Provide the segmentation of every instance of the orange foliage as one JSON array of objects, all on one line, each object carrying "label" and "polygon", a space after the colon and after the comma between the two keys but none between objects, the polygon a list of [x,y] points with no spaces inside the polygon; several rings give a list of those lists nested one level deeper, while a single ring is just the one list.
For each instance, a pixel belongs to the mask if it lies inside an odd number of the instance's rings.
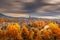
[{"label": "orange foliage", "polygon": [[37,40],[42,40],[42,38],[39,30],[34,30],[34,39]]},{"label": "orange foliage", "polygon": [[56,34],[57,38],[60,38],[60,29],[58,25],[59,24],[56,24],[50,23],[49,26],[51,28],[52,32]]},{"label": "orange foliage", "polygon": [[27,27],[24,25],[22,27],[22,33],[23,31],[25,35],[28,36],[29,36],[29,32]]},{"label": "orange foliage", "polygon": [[31,29],[29,32],[29,39],[33,40],[34,33]]},{"label": "orange foliage", "polygon": [[7,27],[6,32],[8,37],[12,37],[16,38],[20,40],[21,39],[22,40],[22,39],[19,29],[20,31],[20,26],[16,23],[14,24],[8,24]]},{"label": "orange foliage", "polygon": [[5,22],[6,20],[4,18],[0,18],[0,22]]},{"label": "orange foliage", "polygon": [[[7,40],[8,38],[13,38],[13,40],[43,40],[43,37],[45,40],[50,40],[51,39],[52,40],[52,38],[54,38],[54,36],[56,36],[56,38],[60,38],[60,26],[57,24],[52,22],[51,20],[43,21],[43,20],[37,20],[38,21],[30,22],[30,25],[28,23],[25,23],[25,24],[21,25],[22,26],[22,29],[18,23],[8,23],[8,25],[6,26],[7,27],[6,30],[0,29],[0,40]],[[5,19],[2,18],[0,18],[1,19],[0,22],[5,22]],[[48,25],[48,28],[45,29],[44,27],[47,27],[45,25]],[[30,27],[28,28],[28,27]],[[29,25],[29,26],[28,26]],[[29,29],[30,28],[30,29]],[[40,29],[40,30],[39,30]]]},{"label": "orange foliage", "polygon": [[39,20],[41,21],[36,21],[29,24],[33,27],[39,27],[37,28],[41,29],[46,25],[45,21]]},{"label": "orange foliage", "polygon": [[46,38],[50,38],[51,35],[50,34],[47,30],[48,29],[44,29],[43,32],[43,36]]},{"label": "orange foliage", "polygon": [[53,21],[49,20],[46,20],[45,23],[47,24],[49,24]]}]

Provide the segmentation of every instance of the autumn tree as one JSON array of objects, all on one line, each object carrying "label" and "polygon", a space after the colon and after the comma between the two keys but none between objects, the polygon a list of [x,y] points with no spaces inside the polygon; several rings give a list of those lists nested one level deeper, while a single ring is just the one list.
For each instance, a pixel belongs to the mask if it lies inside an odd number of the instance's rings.
[{"label": "autumn tree", "polygon": [[29,31],[29,39],[32,40],[33,40],[34,33],[32,29]]},{"label": "autumn tree", "polygon": [[60,29],[58,25],[59,24],[54,23],[56,24],[52,23],[50,23],[49,26],[52,31],[55,35],[53,36],[57,36],[55,37],[60,38]]},{"label": "autumn tree", "polygon": [[[20,27],[18,23],[13,23],[15,24],[8,24],[6,29],[7,37],[11,38],[12,40],[12,38],[17,39],[21,39],[22,40],[22,38],[20,34]],[[20,35],[20,36],[19,37],[19,35]]]},{"label": "autumn tree", "polygon": [[29,34],[28,27],[27,29],[26,25],[23,25],[21,31],[22,31],[21,36],[22,34],[23,39],[28,40]]}]

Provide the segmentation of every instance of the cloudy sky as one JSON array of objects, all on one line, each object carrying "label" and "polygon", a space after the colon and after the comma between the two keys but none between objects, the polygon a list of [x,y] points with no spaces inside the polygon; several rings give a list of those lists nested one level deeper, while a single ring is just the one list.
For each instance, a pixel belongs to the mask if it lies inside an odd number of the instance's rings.
[{"label": "cloudy sky", "polygon": [[0,12],[4,14],[11,15],[13,16],[14,14],[15,16],[19,15],[22,16],[20,15],[25,16],[29,15],[34,16],[58,16],[56,15],[60,16],[60,0],[0,0]]}]

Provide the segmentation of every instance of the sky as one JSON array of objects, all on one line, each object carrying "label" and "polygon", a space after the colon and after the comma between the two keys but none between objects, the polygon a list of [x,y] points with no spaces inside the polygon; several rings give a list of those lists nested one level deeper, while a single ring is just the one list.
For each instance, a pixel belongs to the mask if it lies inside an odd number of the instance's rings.
[{"label": "sky", "polygon": [[34,16],[55,16],[59,15],[60,17],[60,0],[0,0],[0,12],[4,14],[11,15],[13,16],[14,13],[15,17],[17,15],[19,15],[22,16],[20,15],[25,16],[29,15]]}]

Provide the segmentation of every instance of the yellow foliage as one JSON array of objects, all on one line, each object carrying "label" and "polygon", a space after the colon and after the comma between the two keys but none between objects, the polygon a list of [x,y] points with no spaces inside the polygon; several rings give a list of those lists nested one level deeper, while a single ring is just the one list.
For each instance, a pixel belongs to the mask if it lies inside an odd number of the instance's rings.
[{"label": "yellow foliage", "polygon": [[20,25],[17,23],[14,24],[14,25],[18,30],[20,33]]},{"label": "yellow foliage", "polygon": [[59,24],[55,24],[51,23],[49,25],[49,29],[50,27],[52,31],[56,33],[59,31],[60,31],[60,29],[58,25]]},{"label": "yellow foliage", "polygon": [[[38,21],[30,22],[30,25],[28,23],[24,23],[23,25],[20,26],[18,23],[8,23],[8,25],[6,27],[7,27],[6,30],[3,30],[2,27],[0,28],[0,40],[9,40],[8,38],[12,38],[13,40],[24,40],[25,37],[25,40],[43,40],[43,37],[45,40],[50,40],[51,37],[51,40],[52,40],[52,38],[54,38],[54,36],[56,36],[56,38],[60,38],[60,25],[57,24],[52,22],[51,20],[43,21],[43,20],[37,20]],[[5,22],[6,20],[2,18],[0,18],[1,19],[0,22]],[[46,26],[45,25],[48,25],[48,28],[47,29],[45,29]],[[22,26],[22,28],[20,28]],[[30,27],[28,28],[28,27]],[[29,29],[30,28],[30,29]],[[39,30],[40,29],[40,30]]]},{"label": "yellow foliage", "polygon": [[21,27],[16,24],[12,25],[14,24],[8,24],[7,27],[6,32],[9,37],[9,34],[12,38],[12,36],[16,36],[19,32],[20,28]]},{"label": "yellow foliage", "polygon": [[50,23],[49,26],[51,28],[52,32],[56,34],[57,38],[60,38],[60,29],[58,25],[59,24],[56,24]]}]

